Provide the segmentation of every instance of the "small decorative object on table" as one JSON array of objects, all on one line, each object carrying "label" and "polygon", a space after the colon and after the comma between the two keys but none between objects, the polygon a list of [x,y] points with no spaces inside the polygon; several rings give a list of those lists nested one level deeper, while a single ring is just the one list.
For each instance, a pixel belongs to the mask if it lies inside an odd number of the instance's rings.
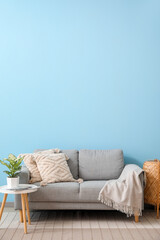
[{"label": "small decorative object on table", "polygon": [[156,206],[157,210],[157,218],[159,218],[159,214],[160,196],[160,161],[156,159],[154,160],[152,160],[144,162],[143,168],[146,173],[146,184],[144,192],[144,201],[145,203],[150,204]]},{"label": "small decorative object on table", "polygon": [[8,171],[3,171],[8,175],[7,180],[8,189],[9,188],[17,188],[19,184],[19,179],[18,175],[20,170],[21,170],[21,166],[20,166],[22,162],[23,158],[24,157],[18,158],[14,155],[9,153],[8,158],[9,159],[5,158],[2,160],[0,160],[0,162],[1,164],[6,166],[8,169]]},{"label": "small decorative object on table", "polygon": [[[1,186],[0,189],[0,193],[4,193],[4,196],[0,211],[0,221],[3,213],[3,211],[7,197],[8,194],[21,194],[22,210],[20,210],[20,222],[24,222],[24,233],[27,233],[26,213],[25,211],[27,210],[28,222],[28,224],[31,224],[30,217],[29,207],[28,198],[28,193],[31,193],[37,191],[38,187],[36,185],[26,184],[19,184],[19,186],[17,188],[13,189],[8,189],[8,187],[6,186]],[[25,207],[26,204],[26,209]]]}]

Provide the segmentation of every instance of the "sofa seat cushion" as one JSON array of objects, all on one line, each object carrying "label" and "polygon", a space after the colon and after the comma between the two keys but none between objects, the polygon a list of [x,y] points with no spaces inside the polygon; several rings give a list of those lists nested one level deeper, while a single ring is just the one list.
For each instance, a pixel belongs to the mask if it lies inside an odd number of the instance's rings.
[{"label": "sofa seat cushion", "polygon": [[[80,184],[75,182],[61,182],[59,183],[52,183],[47,185],[43,187],[40,187],[36,192],[29,194],[29,201],[46,202],[79,202],[79,188]],[[35,185],[40,186],[40,185],[39,181],[38,183],[35,183]]]},{"label": "sofa seat cushion", "polygon": [[122,150],[116,149],[112,149],[114,150],[80,150],[79,153],[79,177],[83,179],[84,180],[104,180],[117,179],[120,175],[124,167],[124,163],[123,154]]},{"label": "sofa seat cushion", "polygon": [[99,202],[98,198],[100,190],[102,189],[106,182],[107,181],[84,181],[82,184],[81,182],[80,186],[79,201],[82,202],[90,202],[95,203]]}]

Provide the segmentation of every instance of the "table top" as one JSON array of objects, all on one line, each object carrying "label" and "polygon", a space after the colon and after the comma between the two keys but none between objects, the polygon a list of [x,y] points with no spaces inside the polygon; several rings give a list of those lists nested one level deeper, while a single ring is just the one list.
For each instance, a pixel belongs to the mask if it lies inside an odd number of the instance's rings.
[{"label": "table top", "polygon": [[31,184],[19,184],[19,187],[23,189],[18,190],[20,189],[16,190],[18,189],[14,190],[15,189],[9,189],[8,190],[7,185],[3,186],[0,186],[0,193],[13,194],[22,194],[31,193],[37,191],[37,190],[39,187],[35,185]]}]

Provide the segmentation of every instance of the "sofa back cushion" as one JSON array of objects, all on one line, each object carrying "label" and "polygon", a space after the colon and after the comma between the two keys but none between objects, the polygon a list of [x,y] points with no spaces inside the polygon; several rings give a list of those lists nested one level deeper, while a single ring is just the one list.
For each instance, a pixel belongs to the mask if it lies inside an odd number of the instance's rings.
[{"label": "sofa back cushion", "polygon": [[78,177],[79,173],[78,175],[78,166],[79,166],[78,162],[79,152],[76,150],[61,150],[61,152],[66,154],[69,158],[69,160],[67,162],[69,167],[72,174],[75,179],[78,179],[79,175]]},{"label": "sofa back cushion", "polygon": [[117,179],[120,175],[124,167],[123,151],[118,149],[114,149],[116,150],[80,150],[79,153],[79,177],[83,179],[84,180],[102,180]]},{"label": "sofa back cushion", "polygon": [[[69,160],[67,162],[69,167],[72,174],[75,179],[78,179],[78,151],[76,150],[60,150],[60,152],[65,153],[69,158]],[[37,149],[33,152],[37,152],[42,151],[47,149]]]}]

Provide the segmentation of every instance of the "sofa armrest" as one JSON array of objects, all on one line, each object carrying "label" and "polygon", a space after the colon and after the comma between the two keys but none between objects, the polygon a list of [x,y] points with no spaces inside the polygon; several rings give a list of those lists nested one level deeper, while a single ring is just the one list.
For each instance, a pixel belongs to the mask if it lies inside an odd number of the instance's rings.
[{"label": "sofa armrest", "polygon": [[[139,178],[141,183],[142,189],[142,195],[143,193],[141,205],[142,206],[142,210],[144,210],[144,190],[146,182],[146,175],[142,168],[141,169],[138,165],[134,164],[129,164],[125,166],[127,167],[125,168],[128,168],[128,171],[132,171],[134,170],[139,174]],[[135,221],[136,223],[139,222],[139,216],[135,214]]]},{"label": "sofa armrest", "polygon": [[[26,166],[23,165],[19,174],[19,183],[22,184],[28,184],[29,182],[30,177],[30,173]],[[22,209],[21,202],[21,196],[19,194],[15,194],[14,208],[17,210],[20,209],[18,210]]]},{"label": "sofa armrest", "polygon": [[143,169],[137,165],[135,164],[126,164],[123,170],[124,171],[128,172],[131,171],[136,171],[140,178],[142,186],[143,186],[143,190],[144,189],[146,180],[145,173]]},{"label": "sofa armrest", "polygon": [[141,169],[138,165],[134,164],[128,164],[124,167],[123,171],[128,171],[126,172],[135,170],[138,174],[139,172],[139,177],[142,187],[143,192],[142,203],[142,210],[144,210],[144,190],[146,182],[146,177],[145,173],[142,168]]},{"label": "sofa armrest", "polygon": [[144,210],[144,195],[145,181],[145,174],[143,171],[139,176],[142,186],[143,192],[142,205],[142,210]]},{"label": "sofa armrest", "polygon": [[22,184],[28,184],[29,182],[30,177],[30,173],[28,169],[25,165],[23,165],[19,174],[19,183]]}]

